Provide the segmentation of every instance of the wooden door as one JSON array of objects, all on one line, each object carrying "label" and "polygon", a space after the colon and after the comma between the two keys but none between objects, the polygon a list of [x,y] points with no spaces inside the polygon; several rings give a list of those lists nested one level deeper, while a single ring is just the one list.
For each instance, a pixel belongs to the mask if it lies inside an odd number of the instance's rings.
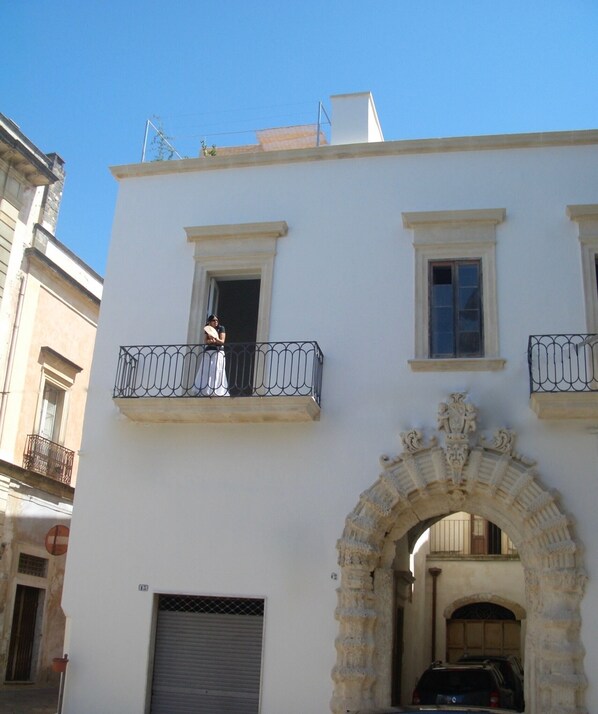
[{"label": "wooden door", "polygon": [[447,644],[446,659],[450,662],[455,662],[463,655],[503,655],[512,654],[520,657],[520,640],[521,634],[520,621],[512,620],[447,620]]},{"label": "wooden door", "polygon": [[17,585],[10,638],[8,660],[6,674],[6,681],[27,681],[31,680],[37,618],[40,590],[36,588],[21,585]]}]

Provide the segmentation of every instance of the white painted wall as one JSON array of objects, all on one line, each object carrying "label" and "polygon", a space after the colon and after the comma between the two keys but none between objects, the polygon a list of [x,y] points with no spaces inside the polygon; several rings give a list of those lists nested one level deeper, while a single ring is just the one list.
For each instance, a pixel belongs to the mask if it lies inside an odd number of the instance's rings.
[{"label": "white painted wall", "polygon": [[[517,451],[537,460],[541,482],[562,492],[564,509],[575,518],[589,576],[582,614],[586,673],[597,671],[598,547],[594,544],[598,438],[587,422],[542,422],[529,409],[526,349],[528,334],[585,331],[577,226],[566,217],[566,205],[597,202],[598,146],[573,147],[431,153],[227,168],[126,179],[120,186],[89,396],[63,606],[72,620],[65,714],[143,711],[148,681],[153,594],[163,592],[265,597],[266,605],[261,714],[326,712],[332,692],[331,670],[335,662],[336,546],[347,515],[379,474],[378,456],[400,452],[399,432],[413,426],[435,429],[437,404],[454,391],[466,391],[479,409],[478,427],[486,433],[504,425],[519,433]],[[193,246],[185,241],[184,226],[286,220],[290,232],[279,240],[274,272],[270,340],[317,340],[325,355],[321,421],[307,424],[139,425],[120,416],[111,399],[119,345],[184,343],[187,330],[193,272]],[[501,372],[412,373],[407,361],[414,356],[412,233],[402,227],[401,211],[506,208],[506,220],[496,230],[500,353],[508,362]],[[589,678],[587,710],[598,711],[598,686]]]}]

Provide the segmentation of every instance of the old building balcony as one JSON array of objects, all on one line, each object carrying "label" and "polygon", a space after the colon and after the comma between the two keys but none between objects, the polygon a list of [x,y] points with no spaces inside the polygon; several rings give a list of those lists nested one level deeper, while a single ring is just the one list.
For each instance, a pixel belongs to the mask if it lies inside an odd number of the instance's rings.
[{"label": "old building balcony", "polygon": [[71,480],[74,456],[74,452],[48,439],[36,434],[32,434],[27,436],[23,459],[23,467],[27,469],[48,477],[65,484],[69,485]]},{"label": "old building balcony", "polygon": [[530,406],[541,419],[598,418],[598,334],[558,334],[556,335],[534,335],[529,337],[528,346],[528,358],[530,385]]},{"label": "old building balcony", "polygon": [[205,345],[154,345],[121,347],[113,398],[120,411],[130,419],[139,422],[221,423],[226,422],[294,422],[319,420],[323,357],[317,342],[277,342],[273,343],[231,343],[216,351]]},{"label": "old building balcony", "polygon": [[516,547],[506,533],[492,523],[480,517],[473,516],[466,519],[445,518],[432,525],[429,532],[429,555],[434,558],[470,558],[497,556],[505,558],[518,558],[518,553]]}]

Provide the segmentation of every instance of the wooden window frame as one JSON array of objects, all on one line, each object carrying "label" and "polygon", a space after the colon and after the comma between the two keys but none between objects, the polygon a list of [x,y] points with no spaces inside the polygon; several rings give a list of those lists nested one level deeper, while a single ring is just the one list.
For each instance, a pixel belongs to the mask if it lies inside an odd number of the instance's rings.
[{"label": "wooden window frame", "polygon": [[[498,315],[496,270],[496,227],[505,220],[506,212],[504,208],[490,209],[408,212],[402,214],[404,227],[413,230],[413,244],[415,252],[415,356],[409,361],[412,371],[483,371],[504,369],[505,361],[499,354]],[[429,262],[479,260],[481,265],[481,273],[483,340],[483,357],[459,357],[431,358],[430,353],[430,307],[429,288],[430,275]]]},{"label": "wooden window frame", "polygon": [[[429,353],[432,359],[461,358],[479,358],[484,357],[483,290],[483,273],[481,260],[471,259],[457,260],[428,261],[429,272],[428,279],[428,296],[429,310],[428,327]],[[480,347],[478,354],[460,354],[459,346],[459,314],[458,299],[459,291],[458,268],[463,265],[476,265],[478,269],[479,280],[478,285],[480,293],[479,297],[480,327],[479,331]],[[433,323],[432,314],[435,306],[433,302],[433,290],[434,286],[433,277],[434,268],[442,266],[451,266],[453,293],[452,297],[453,305],[453,348],[452,353],[433,355]]]}]

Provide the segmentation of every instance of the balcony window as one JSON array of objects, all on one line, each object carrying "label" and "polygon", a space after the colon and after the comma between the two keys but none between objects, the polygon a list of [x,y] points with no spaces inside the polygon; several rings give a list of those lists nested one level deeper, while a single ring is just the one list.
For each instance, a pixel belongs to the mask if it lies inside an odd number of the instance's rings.
[{"label": "balcony window", "polygon": [[27,436],[23,458],[23,467],[66,484],[70,484],[75,452],[63,446],[66,432],[70,392],[82,368],[48,346],[40,348],[39,361],[41,365],[40,386],[36,415],[32,427],[32,433]]},{"label": "balcony window", "polygon": [[185,227],[187,239],[194,247],[194,272],[188,334],[188,341],[194,343],[203,341],[202,329],[207,315],[211,312],[218,314],[229,331],[227,340],[236,342],[251,341],[266,342],[269,338],[269,327],[275,259],[278,240],[287,235],[288,227],[284,220],[258,223],[227,224]]},{"label": "balcony window", "polygon": [[38,434],[46,440],[58,442],[60,438],[60,434],[65,400],[65,390],[60,388],[56,384],[46,380],[44,386],[38,431]]}]

